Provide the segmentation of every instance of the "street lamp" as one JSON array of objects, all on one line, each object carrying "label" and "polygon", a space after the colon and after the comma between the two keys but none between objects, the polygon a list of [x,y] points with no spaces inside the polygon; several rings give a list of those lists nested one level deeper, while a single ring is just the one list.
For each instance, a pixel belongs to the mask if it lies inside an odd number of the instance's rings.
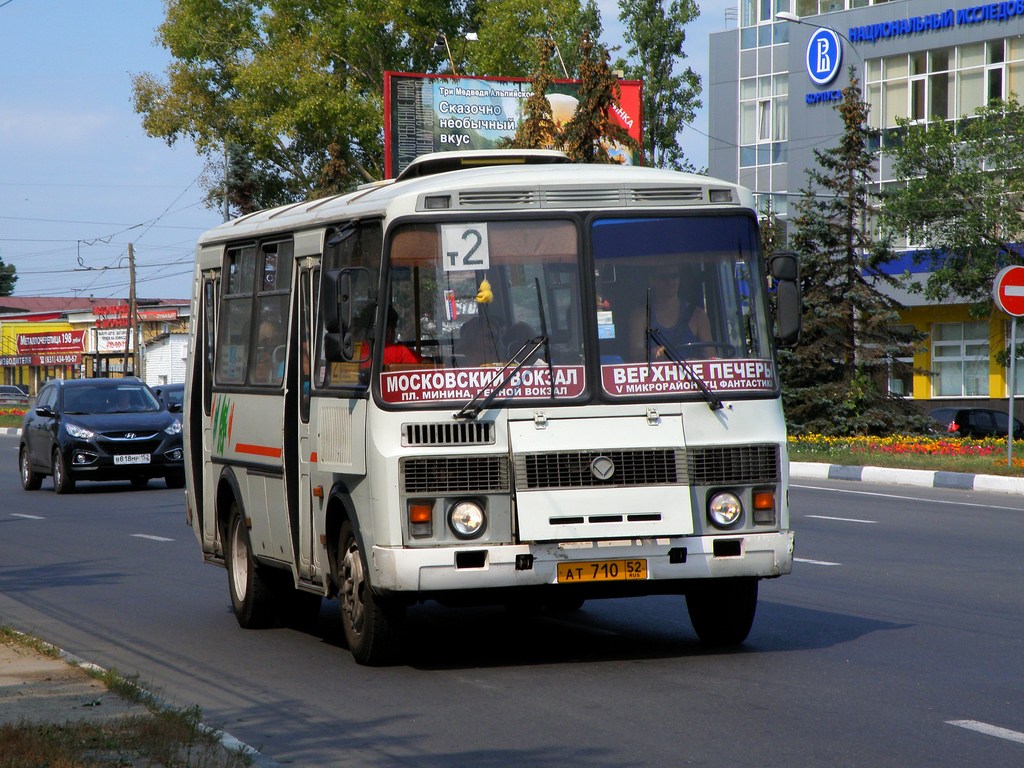
[{"label": "street lamp", "polygon": [[[438,34],[431,49],[433,53],[447,52],[453,75],[458,75],[457,71],[447,35],[443,32]],[[475,32],[467,32],[462,35],[465,41],[470,42],[474,42],[478,40],[478,34]]]}]

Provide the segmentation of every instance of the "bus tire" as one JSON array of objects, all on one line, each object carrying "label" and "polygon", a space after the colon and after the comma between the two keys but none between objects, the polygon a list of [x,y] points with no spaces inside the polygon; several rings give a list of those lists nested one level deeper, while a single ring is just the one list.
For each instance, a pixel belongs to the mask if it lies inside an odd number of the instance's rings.
[{"label": "bus tire", "polygon": [[58,448],[53,452],[52,471],[53,482],[55,494],[68,494],[73,492],[75,487],[75,480],[71,475],[66,465],[62,452]]},{"label": "bus tire", "polygon": [[758,579],[751,577],[723,579],[711,579],[693,584],[687,592],[686,598],[688,613],[692,624],[699,638],[705,645],[723,647],[739,645],[748,637],[756,611],[758,588]]},{"label": "bus tire", "polygon": [[398,654],[404,617],[404,608],[374,593],[367,577],[368,571],[365,558],[350,522],[346,520],[342,525],[339,536],[338,569],[339,600],[344,634],[351,653],[359,665],[378,666],[391,662]]},{"label": "bus tire", "polygon": [[22,446],[20,453],[19,460],[21,479],[23,489],[27,491],[33,491],[38,490],[41,486],[42,480],[42,476],[34,471],[32,468],[27,446]]},{"label": "bus tire", "polygon": [[230,510],[226,540],[227,544],[226,561],[230,596],[233,610],[239,625],[245,629],[270,627],[275,621],[274,601],[271,586],[255,559],[252,551],[247,527],[236,502],[233,502]]}]

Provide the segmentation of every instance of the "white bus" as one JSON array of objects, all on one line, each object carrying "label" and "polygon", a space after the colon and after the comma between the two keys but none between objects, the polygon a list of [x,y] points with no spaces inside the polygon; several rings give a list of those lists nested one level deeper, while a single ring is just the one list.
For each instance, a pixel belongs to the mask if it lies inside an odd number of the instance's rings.
[{"label": "white bus", "polygon": [[762,257],[752,196],[746,189],[706,177],[646,168],[570,164],[560,152],[453,152],[419,158],[396,180],[366,186],[353,193],[262,211],[226,223],[204,234],[198,243],[185,414],[188,518],[207,561],[226,567],[233,610],[242,627],[313,619],[324,597],[338,597],[348,646],[360,664],[385,664],[400,649],[407,607],[420,600],[524,605],[550,610],[575,610],[587,599],[654,594],[684,594],[694,631],[706,643],[735,644],[745,640],[754,618],[759,580],[790,573],[794,546],[787,504],[788,458],[774,343],[794,343],[799,332],[798,268],[793,256]]}]

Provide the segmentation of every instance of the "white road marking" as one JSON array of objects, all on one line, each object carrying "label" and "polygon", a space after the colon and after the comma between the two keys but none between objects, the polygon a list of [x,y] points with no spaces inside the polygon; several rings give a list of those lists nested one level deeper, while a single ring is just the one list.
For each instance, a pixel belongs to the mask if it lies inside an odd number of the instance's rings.
[{"label": "white road marking", "polygon": [[976,507],[991,510],[1004,510],[1020,512],[1020,507],[1001,506],[995,505],[938,499],[928,499],[917,496],[907,496],[876,492],[814,486],[791,484],[790,488],[795,488],[840,493],[861,495],[901,500],[922,502],[930,504],[942,504],[969,507]]},{"label": "white road marking", "polygon": [[981,722],[972,720],[952,720],[945,722],[948,724],[1022,744],[1024,744],[1024,733],[1019,732],[1007,729]]},{"label": "white road marking", "polygon": [[11,513],[11,516],[25,519],[38,520],[44,520],[45,518],[41,516],[34,515],[21,513]]},{"label": "white road marking", "polygon": [[842,564],[840,563],[826,561],[822,561],[802,558],[794,558],[794,562],[798,562],[808,564],[824,566],[839,566]]},{"label": "white road marking", "polygon": [[856,519],[850,518],[816,515],[804,515],[804,517],[824,520],[868,524],[877,524],[878,521],[872,520]]},{"label": "white road marking", "polygon": [[173,538],[169,538],[152,535],[142,534],[131,534],[132,537],[140,538],[154,541],[163,542],[171,542],[175,540]]}]

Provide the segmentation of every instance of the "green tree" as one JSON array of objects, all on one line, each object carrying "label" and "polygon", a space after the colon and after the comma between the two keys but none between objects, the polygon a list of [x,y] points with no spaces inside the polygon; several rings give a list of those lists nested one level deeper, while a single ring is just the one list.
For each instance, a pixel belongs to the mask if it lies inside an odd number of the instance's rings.
[{"label": "green tree", "polygon": [[8,265],[0,257],[0,296],[9,296],[13,294],[18,277],[16,273],[16,269],[14,265]]},{"label": "green tree", "polygon": [[1019,147],[1024,139],[1024,109],[1014,97],[1006,101],[996,101],[955,123],[935,119],[926,125],[899,122],[903,137],[885,150],[893,161],[893,174],[906,182],[892,188],[885,196],[881,219],[889,231],[921,246],[914,256],[931,267],[924,284],[924,293],[931,301],[942,301],[957,295],[974,303],[973,313],[985,317],[992,311],[992,286],[995,275],[1004,266],[1024,263],[1024,168]]},{"label": "green tree", "polygon": [[493,0],[477,3],[471,15],[471,24],[478,32],[479,42],[466,47],[467,73],[500,77],[531,77],[539,62],[537,47],[529,44],[530,39],[549,40],[557,50],[550,63],[554,78],[575,77],[579,62],[578,42],[586,32],[596,39],[601,35],[600,13],[594,0],[588,0],[584,6],[577,0]]},{"label": "green tree", "polygon": [[625,25],[624,38],[628,45],[627,55],[633,63],[620,62],[627,78],[641,80],[643,84],[642,120],[643,128],[642,149],[646,164],[656,167],[695,170],[678,144],[678,135],[693,118],[700,107],[701,79],[690,67],[681,68],[687,57],[683,49],[686,37],[685,26],[698,17],[700,12],[695,0],[673,0],[667,4],[662,0],[619,0],[620,19]]},{"label": "green tree", "polygon": [[898,287],[900,281],[882,270],[896,256],[885,241],[875,240],[869,228],[874,212],[868,189],[876,163],[868,145],[867,110],[853,69],[838,107],[844,129],[837,147],[815,151],[817,166],[807,170],[808,185],[801,193],[792,222],[793,244],[800,256],[804,306],[801,344],[794,350],[780,354],[780,369],[787,420],[793,432],[815,432],[825,434],[886,434],[918,427],[920,419],[903,400],[888,393],[887,371],[897,358],[912,356],[918,336],[899,329],[899,304],[881,290],[886,286]]},{"label": "green tree", "polygon": [[241,166],[259,189],[248,197],[263,206],[316,195],[325,178],[334,189],[383,176],[383,71],[432,71],[443,59],[430,49],[438,31],[460,29],[465,25],[466,6],[446,0],[350,0],[341,4],[332,0],[167,0],[166,20],[158,29],[158,40],[174,57],[164,77],[146,73],[133,76],[134,104],[147,132],[170,143],[189,138],[215,168],[224,164],[225,147],[232,147],[231,171]]}]

